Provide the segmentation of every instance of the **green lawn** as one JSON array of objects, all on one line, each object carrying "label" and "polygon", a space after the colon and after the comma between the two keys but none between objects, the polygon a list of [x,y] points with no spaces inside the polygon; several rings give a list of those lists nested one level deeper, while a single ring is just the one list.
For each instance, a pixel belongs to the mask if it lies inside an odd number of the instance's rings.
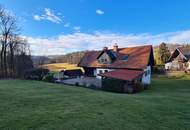
[{"label": "green lawn", "polygon": [[35,81],[13,80],[4,80],[0,81],[0,129],[24,130],[35,129],[48,130],[46,129],[55,130],[105,130],[103,129],[112,130],[162,130],[166,129],[177,130],[186,130],[190,129],[190,80],[185,77],[175,79],[153,78],[152,87],[148,90],[135,94],[130,95],[126,94],[121,94],[99,91],[92,90],[84,88],[60,85]]}]

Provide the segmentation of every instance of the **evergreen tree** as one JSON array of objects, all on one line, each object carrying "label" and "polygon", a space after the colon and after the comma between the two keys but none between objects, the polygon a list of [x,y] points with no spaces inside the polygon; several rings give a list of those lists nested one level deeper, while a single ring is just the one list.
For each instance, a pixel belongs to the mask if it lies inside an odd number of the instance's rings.
[{"label": "evergreen tree", "polygon": [[164,42],[160,44],[158,52],[158,56],[161,63],[161,64],[165,64],[168,60],[171,55],[171,54],[168,48],[166,42],[165,44]]}]

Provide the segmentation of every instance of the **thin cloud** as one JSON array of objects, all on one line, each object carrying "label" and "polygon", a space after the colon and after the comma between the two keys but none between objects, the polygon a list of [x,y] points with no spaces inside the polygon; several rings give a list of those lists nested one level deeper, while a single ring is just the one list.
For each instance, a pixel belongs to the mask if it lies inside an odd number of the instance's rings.
[{"label": "thin cloud", "polygon": [[97,9],[96,12],[98,15],[103,15],[104,13],[105,12],[100,9]]},{"label": "thin cloud", "polygon": [[38,15],[40,14],[37,14],[33,15],[33,19],[37,21],[41,21],[44,20],[52,22],[58,24],[63,24],[63,27],[72,29],[73,30],[75,31],[73,32],[80,32],[81,27],[79,26],[72,25],[71,23],[64,19],[63,21],[64,15],[63,16],[61,12],[54,13],[55,11],[48,8],[45,8],[44,10],[44,14]]},{"label": "thin cloud", "polygon": [[80,32],[81,27],[79,26],[74,26],[73,28],[76,32]]},{"label": "thin cloud", "polygon": [[44,18],[38,15],[34,15],[33,18],[38,21],[42,20]]},{"label": "thin cloud", "polygon": [[112,45],[116,42],[118,43],[119,47],[126,47],[142,45],[157,45],[161,43],[161,42],[174,43],[190,43],[190,30],[186,30],[188,31],[171,32],[167,33],[163,33],[155,35],[149,34],[142,34],[134,35],[136,34],[131,34],[125,35],[127,34],[108,33],[96,32],[92,34],[84,33],[79,33],[81,32],[70,34],[65,34],[50,38],[45,38],[27,37],[28,40],[30,44],[32,53],[34,55],[50,55],[63,54],[75,51],[90,50],[98,50],[105,46],[112,47]]},{"label": "thin cloud", "polygon": [[39,21],[43,20],[47,20],[52,22],[58,24],[62,23],[62,21],[61,17],[64,17],[60,14],[62,13],[59,13],[56,15],[53,10],[49,9],[50,8],[45,8],[44,10],[44,14],[40,15],[37,14],[33,15],[33,19]]},{"label": "thin cloud", "polygon": [[70,27],[70,23],[66,23],[65,25],[64,23],[64,27]]}]

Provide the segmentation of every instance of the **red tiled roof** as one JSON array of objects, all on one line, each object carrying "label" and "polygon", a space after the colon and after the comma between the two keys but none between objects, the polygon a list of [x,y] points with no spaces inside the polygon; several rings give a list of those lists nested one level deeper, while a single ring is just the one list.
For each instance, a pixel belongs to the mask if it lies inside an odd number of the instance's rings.
[{"label": "red tiled roof", "polygon": [[[99,68],[97,67],[104,68],[112,68],[123,69],[127,68],[134,69],[143,69],[148,65],[150,57],[150,55],[152,52],[152,46],[150,45],[145,46],[132,47],[124,48],[119,48],[117,53],[117,57],[115,61],[113,63],[109,64],[102,64],[98,62],[97,58],[101,53],[103,51],[90,51],[86,53],[78,65],[78,66],[85,67],[94,67]],[[129,56],[127,61],[123,60],[122,60],[127,54]]]},{"label": "red tiled roof", "polygon": [[101,76],[111,78],[118,79],[122,80],[131,81],[137,78],[143,74],[144,72],[145,71],[134,70],[120,69],[118,70],[112,71],[100,74],[98,75]]}]

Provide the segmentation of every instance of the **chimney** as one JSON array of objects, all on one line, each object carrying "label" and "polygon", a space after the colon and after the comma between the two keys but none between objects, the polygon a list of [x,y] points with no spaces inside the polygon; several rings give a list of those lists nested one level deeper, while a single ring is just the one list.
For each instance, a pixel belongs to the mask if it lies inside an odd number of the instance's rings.
[{"label": "chimney", "polygon": [[103,51],[107,51],[108,49],[108,47],[103,47]]},{"label": "chimney", "polygon": [[114,52],[118,52],[118,46],[116,42],[114,46],[113,45],[113,50]]}]

